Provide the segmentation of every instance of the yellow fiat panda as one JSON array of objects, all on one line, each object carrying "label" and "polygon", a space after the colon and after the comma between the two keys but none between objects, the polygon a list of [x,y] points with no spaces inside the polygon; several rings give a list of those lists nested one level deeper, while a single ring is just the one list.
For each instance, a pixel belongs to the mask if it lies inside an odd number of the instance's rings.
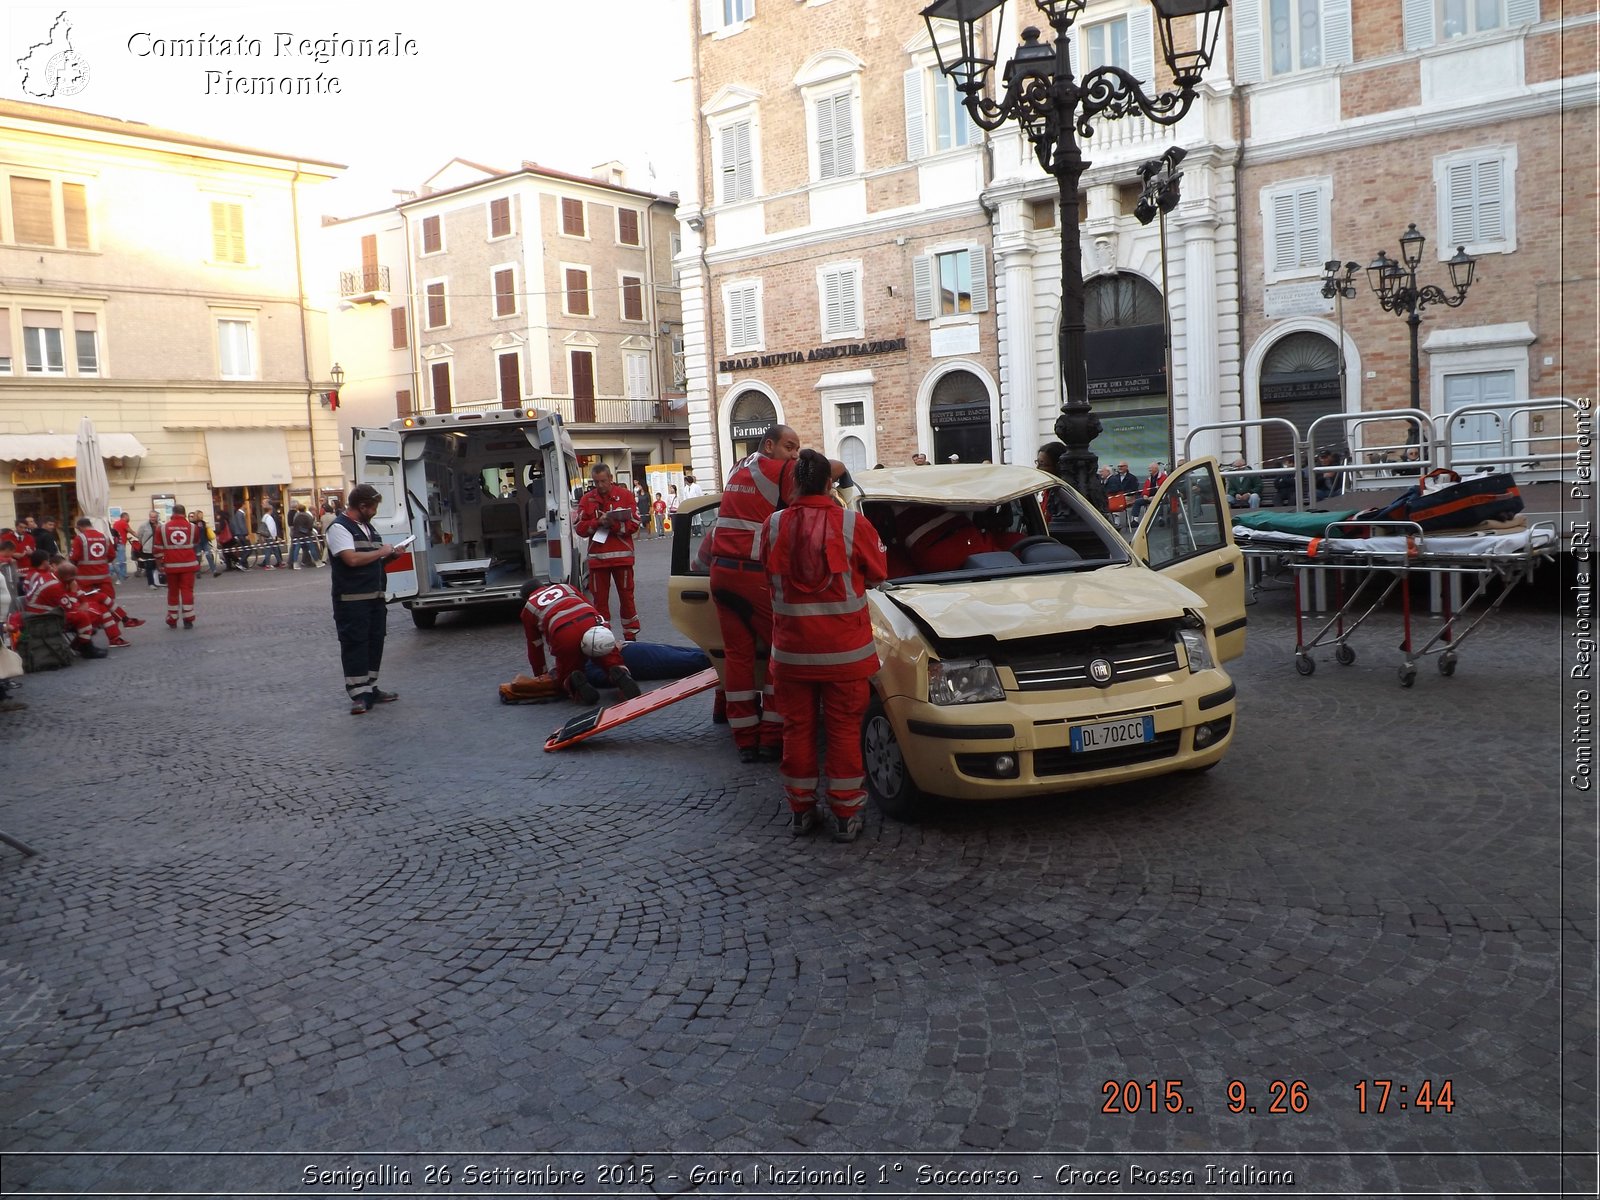
[{"label": "yellow fiat panda", "polygon": [[[913,820],[928,795],[977,800],[1066,791],[1212,767],[1225,755],[1233,735],[1235,688],[1220,664],[1244,652],[1245,582],[1216,460],[1206,457],[1180,466],[1142,509],[1127,536],[1055,477],[1027,467],[983,465],[919,466],[863,471],[838,498],[871,522],[886,546],[891,578],[868,594],[881,668],[872,680],[873,698],[861,735],[868,789],[889,816]],[[673,624],[721,664],[721,637],[699,545],[715,519],[720,496],[684,501],[675,517],[670,606]],[[930,529],[950,535],[929,547]]]}]

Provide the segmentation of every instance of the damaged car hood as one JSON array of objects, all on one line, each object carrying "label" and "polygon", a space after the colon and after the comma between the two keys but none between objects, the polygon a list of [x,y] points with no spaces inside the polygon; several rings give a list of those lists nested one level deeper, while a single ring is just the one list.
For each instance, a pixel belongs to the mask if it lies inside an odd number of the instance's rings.
[{"label": "damaged car hood", "polygon": [[1204,601],[1187,587],[1154,573],[1136,568],[1110,567],[1082,574],[1065,573],[897,587],[881,594],[921,620],[941,638],[956,639],[1003,636],[1006,640],[1181,617],[1186,609],[1204,610]]}]

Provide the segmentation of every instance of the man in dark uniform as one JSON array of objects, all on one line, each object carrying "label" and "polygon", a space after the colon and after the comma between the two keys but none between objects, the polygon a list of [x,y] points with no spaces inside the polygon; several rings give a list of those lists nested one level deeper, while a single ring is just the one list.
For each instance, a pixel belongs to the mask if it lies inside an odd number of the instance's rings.
[{"label": "man in dark uniform", "polygon": [[335,623],[340,643],[344,680],[352,716],[367,713],[376,705],[397,700],[399,695],[377,688],[386,627],[384,564],[402,553],[398,546],[385,545],[370,523],[382,503],[378,490],[368,484],[359,484],[349,493],[347,509],[329,525],[327,533],[328,556],[332,571],[332,597]]}]

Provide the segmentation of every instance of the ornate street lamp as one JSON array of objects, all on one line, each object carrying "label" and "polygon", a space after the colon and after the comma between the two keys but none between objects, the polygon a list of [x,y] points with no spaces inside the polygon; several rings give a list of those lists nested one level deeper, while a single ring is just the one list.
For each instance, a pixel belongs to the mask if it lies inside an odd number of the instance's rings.
[{"label": "ornate street lamp", "polygon": [[1420,409],[1419,329],[1422,309],[1439,302],[1453,308],[1461,306],[1474,277],[1476,260],[1461,245],[1447,264],[1454,296],[1436,284],[1418,285],[1417,271],[1422,261],[1426,238],[1412,222],[1399,240],[1403,261],[1392,260],[1383,249],[1367,268],[1369,283],[1384,310],[1405,316],[1409,327],[1410,369],[1410,408]]},{"label": "ornate street lamp", "polygon": [[340,364],[335,363],[330,370],[330,379],[333,384],[335,389],[341,389],[346,375],[345,371]]},{"label": "ornate street lamp", "polygon": [[1353,299],[1358,293],[1355,277],[1362,269],[1359,263],[1352,261],[1327,260],[1324,265],[1325,275],[1321,289],[1321,296],[1335,300],[1339,338],[1337,348],[1338,380],[1341,411],[1347,411],[1347,378],[1344,339],[1343,304],[1344,299]]},{"label": "ornate street lamp", "polygon": [[1167,462],[1169,470],[1176,466],[1177,458],[1170,305],[1165,218],[1179,203],[1182,172],[1178,167],[1188,153],[1183,148],[1174,146],[1165,151],[1160,158],[1147,161],[1136,170],[1143,182],[1141,194],[1133,213],[1142,226],[1160,217],[1158,228],[1163,308],[1164,362],[1166,378],[1165,396],[1166,418],[1168,429]]},{"label": "ornate street lamp", "polygon": [[[936,0],[922,10],[943,72],[962,95],[968,113],[979,127],[993,131],[1009,120],[1017,121],[1027,136],[1043,169],[1057,180],[1060,209],[1062,297],[1059,348],[1065,400],[1054,431],[1066,447],[1059,464],[1062,476],[1103,512],[1107,505],[1091,443],[1102,429],[1088,401],[1085,350],[1084,292],[1077,199],[1081,177],[1090,164],[1083,159],[1077,139],[1092,137],[1094,121],[1136,113],[1157,124],[1175,125],[1191,108],[1198,85],[1213,56],[1228,0],[1152,0],[1165,59],[1177,89],[1150,96],[1139,79],[1117,66],[1099,66],[1078,79],[1073,72],[1069,31],[1083,12],[1087,0],[1034,0],[1054,32],[1053,44],[1043,43],[1038,28],[1027,28],[1003,75],[1004,93],[996,100],[985,93],[997,59],[983,25],[990,13],[1003,13],[1006,0]],[[1180,49],[1174,23],[1194,17],[1197,30],[1192,49]],[[938,22],[955,24],[958,37],[942,36]]]}]

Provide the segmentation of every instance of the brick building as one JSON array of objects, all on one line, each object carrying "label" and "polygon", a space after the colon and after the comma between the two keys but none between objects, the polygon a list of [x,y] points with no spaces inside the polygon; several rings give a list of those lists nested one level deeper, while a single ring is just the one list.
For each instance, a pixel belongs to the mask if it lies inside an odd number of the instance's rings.
[{"label": "brick building", "polygon": [[682,402],[681,313],[672,262],[679,234],[673,199],[627,187],[618,164],[607,164],[587,178],[528,163],[508,173],[455,159],[394,209],[329,223],[323,231],[331,270],[337,268],[343,302],[334,326],[334,349],[347,373],[340,416],[347,451],[349,426],[381,424],[415,413],[529,407],[562,412],[585,465],[605,461],[624,479],[643,478],[645,467],[687,459],[687,425]]},{"label": "brick building", "polygon": [[142,520],[151,508],[179,503],[209,514],[215,501],[239,502],[254,517],[262,501],[315,500],[318,488],[341,483],[334,420],[316,399],[327,386],[326,312],[302,299],[310,294],[308,259],[315,189],[343,168],[110,117],[39,104],[0,100],[0,136],[7,148],[0,174],[0,526],[23,514],[69,521],[76,515],[74,436],[82,415],[93,417],[108,461],[110,503]]},{"label": "brick building", "polygon": [[[1420,328],[1421,408],[1436,419],[1465,406],[1594,394],[1596,348],[1596,13],[1593,1],[1557,5],[1546,0],[1307,0],[1287,22],[1283,0],[1234,0],[1234,60],[1244,141],[1239,171],[1241,260],[1252,265],[1241,293],[1241,415],[1290,418],[1302,432],[1319,414],[1397,409],[1409,405],[1409,342],[1405,318],[1382,311],[1361,270],[1341,310],[1320,295],[1324,260],[1354,261],[1364,269],[1383,248],[1392,259],[1410,222],[1428,238],[1418,280],[1451,289],[1445,263],[1462,244],[1477,259],[1476,279],[1461,307],[1430,306]],[[1468,441],[1512,437],[1514,421],[1480,413],[1451,422]],[[1398,421],[1350,431],[1350,450],[1397,437]],[[1249,457],[1278,453],[1282,436],[1271,432],[1249,438]]]},{"label": "brick building", "polygon": [[803,440],[856,467],[907,463],[915,452],[966,461],[999,460],[1003,435],[992,283],[990,223],[979,199],[986,180],[982,139],[937,71],[933,47],[915,6],[843,1],[801,4],[746,0],[695,0],[693,77],[698,135],[698,191],[680,206],[687,232],[681,257],[693,464],[719,480],[775,419],[796,427]]}]

